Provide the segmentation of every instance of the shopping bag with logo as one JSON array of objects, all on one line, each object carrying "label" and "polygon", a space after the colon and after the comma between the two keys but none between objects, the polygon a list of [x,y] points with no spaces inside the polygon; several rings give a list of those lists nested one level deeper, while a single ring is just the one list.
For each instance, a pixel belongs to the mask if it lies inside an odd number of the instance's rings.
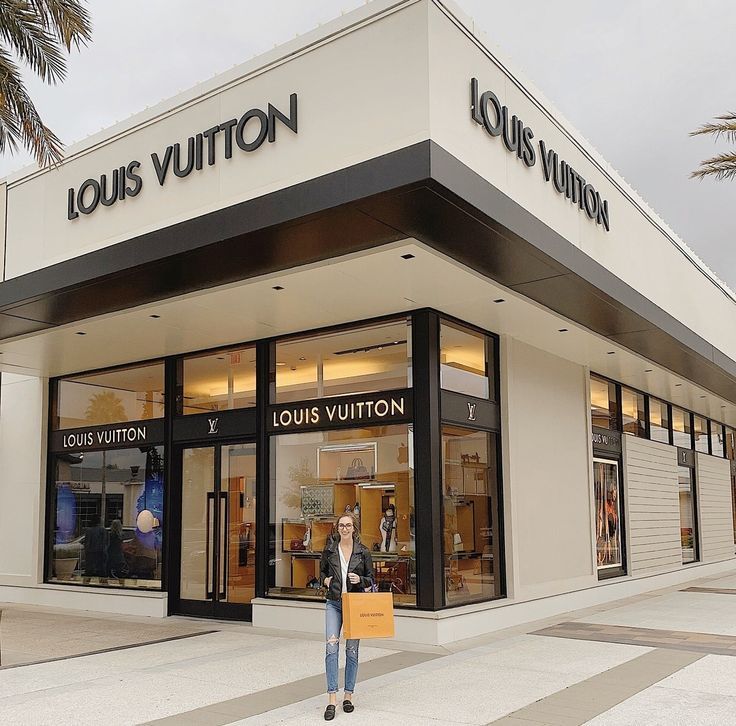
[{"label": "shopping bag with logo", "polygon": [[379,638],[389,638],[394,637],[395,630],[394,626],[393,597],[392,593],[370,592],[353,592],[342,594],[343,631],[345,639]]}]

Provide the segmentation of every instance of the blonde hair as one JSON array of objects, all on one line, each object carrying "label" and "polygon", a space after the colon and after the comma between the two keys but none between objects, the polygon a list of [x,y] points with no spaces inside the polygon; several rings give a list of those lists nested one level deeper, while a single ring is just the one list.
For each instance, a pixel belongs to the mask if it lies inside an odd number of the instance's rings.
[{"label": "blonde hair", "polygon": [[353,530],[352,537],[355,542],[360,542],[360,536],[357,518],[352,511],[346,511],[337,517],[333,525],[333,535],[337,541],[340,538],[338,526],[341,519],[349,518],[353,525]]}]

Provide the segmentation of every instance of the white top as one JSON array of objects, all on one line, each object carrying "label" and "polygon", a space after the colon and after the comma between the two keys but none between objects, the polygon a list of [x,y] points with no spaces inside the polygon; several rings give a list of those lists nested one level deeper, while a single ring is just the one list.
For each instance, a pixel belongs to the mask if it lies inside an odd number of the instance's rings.
[{"label": "white top", "polygon": [[347,584],[348,562],[344,557],[342,548],[338,543],[338,550],[340,562],[341,569],[342,583],[342,592],[347,592]]}]

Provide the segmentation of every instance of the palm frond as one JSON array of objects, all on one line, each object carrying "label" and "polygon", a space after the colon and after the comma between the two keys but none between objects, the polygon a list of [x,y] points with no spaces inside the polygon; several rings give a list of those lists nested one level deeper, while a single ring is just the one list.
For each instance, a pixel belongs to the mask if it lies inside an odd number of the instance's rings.
[{"label": "palm frond", "polygon": [[73,45],[76,49],[86,45],[91,39],[92,33],[91,17],[80,0],[26,0],[28,4],[35,12],[50,32],[70,51]]},{"label": "palm frond", "polygon": [[42,20],[26,3],[16,2],[0,2],[0,42],[7,48],[12,49],[20,60],[24,62],[47,83],[56,83],[65,77],[66,63],[58,40],[47,28]]},{"label": "palm frond", "polygon": [[26,89],[18,68],[7,51],[0,46],[0,154],[7,149],[14,150],[21,144],[32,152],[39,166],[45,166],[59,163],[62,158],[62,142],[42,121]]},{"label": "palm frond", "polygon": [[690,174],[691,178],[697,178],[701,180],[707,177],[714,177],[719,180],[730,179],[736,178],[736,152],[726,152],[701,162],[700,168]]},{"label": "palm frond", "polygon": [[690,132],[690,136],[707,135],[713,135],[718,139],[723,135],[732,142],[736,142],[736,112],[730,112],[725,114],[715,117],[715,121],[701,125],[697,130]]}]

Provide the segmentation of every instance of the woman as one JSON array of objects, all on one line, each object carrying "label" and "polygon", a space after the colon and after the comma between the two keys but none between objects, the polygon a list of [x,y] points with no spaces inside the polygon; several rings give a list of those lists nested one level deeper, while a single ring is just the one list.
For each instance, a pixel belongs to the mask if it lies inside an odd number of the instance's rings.
[{"label": "woman", "polygon": [[[325,721],[335,719],[338,682],[339,637],[342,626],[342,593],[347,592],[362,592],[372,586],[374,580],[372,558],[367,548],[360,543],[355,516],[347,511],[339,517],[336,524],[337,535],[329,539],[321,556],[320,571],[320,580],[326,589],[326,655],[325,659],[328,691],[328,705],[324,714]],[[346,640],[346,660],[343,710],[347,713],[354,711],[352,699],[358,668],[359,639]]]}]

